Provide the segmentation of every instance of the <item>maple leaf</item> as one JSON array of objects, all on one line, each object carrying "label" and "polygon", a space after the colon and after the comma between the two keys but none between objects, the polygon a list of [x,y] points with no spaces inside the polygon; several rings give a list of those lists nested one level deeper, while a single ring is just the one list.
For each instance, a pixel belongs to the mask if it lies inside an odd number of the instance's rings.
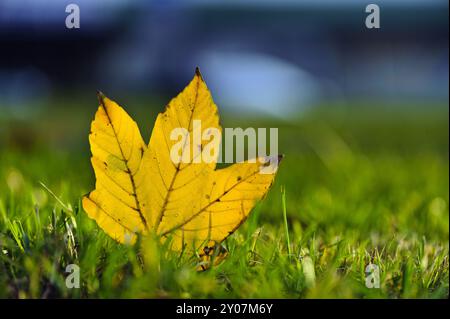
[{"label": "maple leaf", "polygon": [[[210,161],[199,160],[205,150],[212,146],[218,146],[221,140],[195,139],[196,124],[221,132],[218,110],[200,73],[197,68],[194,78],[183,91],[168,104],[164,112],[158,115],[147,147],[144,143],[136,124],[120,106],[103,95],[99,94],[100,105],[91,126],[89,138],[92,155],[91,160],[96,179],[95,189],[82,199],[83,209],[106,233],[119,242],[134,242],[138,233],[145,235],[152,233],[164,240],[171,238],[170,247],[174,250],[180,251],[184,249],[200,252],[200,256],[210,256],[215,247],[230,235],[245,221],[255,204],[265,196],[273,182],[280,157],[275,160],[263,157],[234,164],[222,169],[216,169],[218,154],[214,155]],[[172,138],[171,133],[178,129],[185,134],[181,142]],[[179,158],[175,161],[173,150],[177,145],[180,150]]]}]

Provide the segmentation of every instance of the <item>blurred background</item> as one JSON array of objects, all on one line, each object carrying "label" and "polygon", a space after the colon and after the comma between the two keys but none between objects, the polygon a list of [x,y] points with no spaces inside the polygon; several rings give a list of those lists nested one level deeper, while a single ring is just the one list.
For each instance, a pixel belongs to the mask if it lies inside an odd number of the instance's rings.
[{"label": "blurred background", "polygon": [[[368,296],[369,292],[350,289],[346,281],[333,281],[359,250],[367,260],[356,262],[355,274],[364,275],[362,265],[376,255],[386,261],[385,280],[391,288],[376,297],[448,296],[449,184],[449,49],[448,0],[321,0],[183,0],[96,0],[0,0],[0,218],[0,246],[12,252],[18,251],[16,243],[39,247],[32,231],[15,231],[14,225],[43,232],[30,216],[38,216],[47,226],[57,213],[70,207],[79,213],[80,197],[94,188],[88,139],[89,127],[98,106],[96,91],[100,90],[123,106],[138,123],[145,141],[149,139],[156,115],[193,78],[195,67],[199,66],[219,108],[222,127],[279,127],[279,152],[285,155],[272,190],[238,234],[250,234],[254,224],[264,229],[262,237],[275,244],[283,233],[280,186],[286,187],[287,214],[293,242],[304,253],[323,252],[316,265],[318,275],[331,269],[330,281],[324,280],[310,296]],[[366,29],[366,6],[373,2],[380,6],[380,29]],[[97,242],[97,225],[80,212],[79,240],[94,234],[93,243]],[[80,29],[66,29],[66,5],[76,3],[80,10]],[[333,271],[324,253],[331,247],[344,247],[345,255]],[[280,267],[280,278],[269,274],[261,282],[273,277],[266,294],[249,296],[277,296],[273,291],[286,275]],[[10,280],[3,276],[0,270],[0,296],[9,294],[2,290]],[[398,288],[401,282],[412,283],[414,289]],[[401,280],[402,268],[409,274]]]},{"label": "blurred background", "polygon": [[[364,22],[366,17],[365,8],[369,2],[357,0],[331,1],[260,0],[240,1],[236,0],[218,1],[194,0],[175,1],[105,0],[94,1],[26,0],[0,0],[0,105],[2,111],[24,116],[29,110],[19,108],[40,101],[44,103],[58,94],[76,91],[88,93],[100,89],[119,98],[121,94],[170,96],[182,87],[192,75],[195,67],[199,66],[212,89],[219,105],[230,110],[263,113],[284,117],[328,101],[369,100],[375,104],[388,101],[411,103],[420,101],[439,102],[448,101],[448,0],[411,1],[394,0],[377,2],[381,10],[381,29],[366,29]],[[76,3],[80,9],[80,29],[65,28],[66,5]]]},{"label": "blurred background", "polygon": [[[439,169],[448,171],[448,107],[449,91],[448,2],[444,0],[411,1],[393,0],[376,2],[380,8],[380,29],[367,29],[365,23],[367,2],[358,0],[331,1],[259,0],[242,1],[170,0],[141,1],[135,0],[62,1],[58,0],[0,0],[0,164],[0,172],[7,177],[22,163],[31,183],[78,179],[78,196],[89,190],[93,178],[89,162],[88,132],[97,104],[96,91],[100,90],[123,106],[139,124],[144,140],[148,141],[156,114],[191,80],[196,66],[200,68],[220,109],[223,127],[279,127],[279,151],[286,154],[286,178],[318,187],[320,173],[332,179],[341,171],[353,172],[356,166],[349,158],[359,156],[373,160],[388,155],[401,161],[387,160],[387,164],[408,174],[417,169],[405,167],[415,157],[421,165],[432,165],[421,157],[426,156],[444,163]],[[66,7],[71,3],[77,4],[80,11],[80,28],[67,29],[66,24]],[[442,177],[443,197],[448,199],[448,178]],[[47,166],[48,158],[57,162],[51,169]],[[302,201],[295,188],[292,197]],[[306,166],[306,172],[300,172],[299,164]],[[429,171],[422,171],[425,180]],[[303,174],[312,174],[308,180]]]}]

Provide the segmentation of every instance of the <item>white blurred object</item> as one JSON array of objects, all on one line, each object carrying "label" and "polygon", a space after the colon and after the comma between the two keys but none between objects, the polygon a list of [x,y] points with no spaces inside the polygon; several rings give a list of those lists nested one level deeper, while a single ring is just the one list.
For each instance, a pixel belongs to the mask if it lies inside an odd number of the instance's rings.
[{"label": "white blurred object", "polygon": [[256,113],[286,118],[295,113],[299,113],[319,100],[319,84],[312,76],[295,65],[271,56],[254,53],[243,53],[233,52],[229,53],[215,52],[205,52],[197,61],[202,61],[200,68],[203,72],[209,87],[210,87],[216,103],[220,106],[236,112],[249,114]]}]

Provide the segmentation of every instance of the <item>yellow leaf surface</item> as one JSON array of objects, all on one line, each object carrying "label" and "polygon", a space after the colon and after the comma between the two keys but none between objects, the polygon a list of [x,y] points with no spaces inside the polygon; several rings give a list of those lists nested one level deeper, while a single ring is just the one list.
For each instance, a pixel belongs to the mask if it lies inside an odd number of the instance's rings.
[{"label": "yellow leaf surface", "polygon": [[273,174],[261,174],[260,170],[266,160],[260,159],[254,163],[244,162],[235,164],[223,169],[211,171],[204,183],[201,195],[195,197],[198,204],[190,214],[183,215],[184,219],[167,229],[161,230],[160,236],[172,236],[172,244],[175,249],[180,250],[185,247],[197,250],[201,248],[210,248],[216,244],[221,242],[232,233],[245,221],[256,202],[263,198],[272,184],[275,176],[275,168],[269,168],[273,170]]},{"label": "yellow leaf surface", "polygon": [[208,172],[215,168],[215,162],[211,163],[194,163],[194,159],[199,155],[192,152],[186,161],[175,164],[171,158],[170,151],[178,141],[169,139],[173,129],[184,128],[188,134],[182,148],[187,151],[188,147],[199,150],[206,145],[208,141],[201,141],[200,144],[194,145],[193,125],[196,120],[201,122],[202,127],[212,127],[220,129],[217,108],[213,101],[209,91],[199,72],[196,72],[194,78],[182,92],[168,104],[165,111],[158,115],[151,136],[148,150],[144,156],[144,167],[149,174],[148,178],[152,185],[149,194],[149,202],[153,213],[151,224],[156,233],[164,232],[168,228],[183,220],[194,212],[198,203],[197,198]]},{"label": "yellow leaf surface", "polygon": [[[273,182],[277,168],[269,158],[259,158],[231,165],[223,169],[216,169],[217,157],[209,161],[199,160],[202,150],[209,144],[208,140],[194,138],[200,122],[203,130],[212,128],[221,132],[217,107],[198,69],[193,79],[183,91],[168,104],[164,112],[157,116],[148,147],[143,142],[136,124],[120,106],[105,97],[101,97],[101,103],[91,127],[90,142],[92,154],[92,163],[96,177],[96,189],[83,198],[83,207],[91,218],[95,219],[99,226],[112,237],[121,242],[134,239],[135,233],[139,232],[144,234],[151,232],[159,236],[164,240],[170,239],[172,249],[177,250],[187,249],[200,252],[200,256],[209,257],[217,245],[230,235],[245,221],[255,204],[264,197]],[[181,140],[174,140],[170,134],[177,129],[182,129]],[[181,161],[174,161],[171,151],[178,142],[180,152],[175,154]]]},{"label": "yellow leaf surface", "polygon": [[96,179],[95,189],[82,199],[83,207],[89,216],[96,221],[101,228],[109,235],[120,242],[134,241],[136,232],[148,233],[148,224],[147,219],[150,215],[150,211],[144,202],[151,184],[145,181],[145,171],[140,169],[142,157],[147,148],[143,141],[137,125],[121,107],[99,92],[99,99],[100,103],[94,120],[91,125],[91,130],[89,137],[92,155],[91,160]]}]

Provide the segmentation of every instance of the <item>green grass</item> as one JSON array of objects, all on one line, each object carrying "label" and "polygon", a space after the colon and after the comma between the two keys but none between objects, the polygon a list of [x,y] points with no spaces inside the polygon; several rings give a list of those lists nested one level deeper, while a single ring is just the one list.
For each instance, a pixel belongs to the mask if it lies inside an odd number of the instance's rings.
[{"label": "green grass", "polygon": [[[267,198],[256,207],[248,221],[224,243],[229,252],[228,259],[205,272],[196,272],[196,256],[178,256],[150,238],[143,238],[133,247],[118,244],[105,235],[80,207],[80,197],[93,188],[94,182],[87,142],[88,127],[95,109],[66,109],[62,112],[44,113],[22,127],[4,118],[0,131],[0,298],[111,298],[115,297],[258,298],[447,298],[449,294],[449,214],[448,109],[435,108],[430,111],[375,111],[337,106],[310,113],[293,121],[244,120],[239,121],[226,117],[221,121],[224,126],[280,127],[280,152],[285,154],[277,179]],[[368,289],[365,285],[365,268],[371,262],[380,268],[381,289]],[[67,289],[65,267],[72,263],[80,266],[81,289]],[[141,127],[151,126],[154,119],[138,115]],[[144,114],[145,110],[132,110],[131,115]],[[54,193],[56,199],[41,183]]]}]

